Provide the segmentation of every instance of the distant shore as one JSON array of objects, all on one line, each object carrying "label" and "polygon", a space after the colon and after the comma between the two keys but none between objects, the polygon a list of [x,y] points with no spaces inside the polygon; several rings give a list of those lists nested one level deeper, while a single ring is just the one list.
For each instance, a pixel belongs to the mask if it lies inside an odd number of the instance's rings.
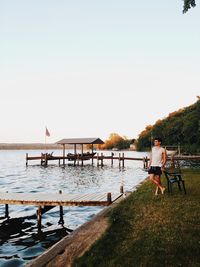
[{"label": "distant shore", "polygon": [[[39,143],[0,143],[0,150],[38,150],[49,149],[58,150],[63,149],[62,145],[60,145],[53,143],[49,144]],[[73,145],[66,145],[65,148],[68,149],[73,149]],[[136,151],[133,149],[123,149],[123,151]],[[117,150],[112,149],[114,150],[109,150],[115,152],[122,150]],[[81,146],[77,145],[77,149],[81,149]]]},{"label": "distant shore", "polygon": [[0,150],[34,150],[39,149],[37,150],[48,149],[62,149],[62,146],[57,144],[51,144],[35,143],[0,143]]}]

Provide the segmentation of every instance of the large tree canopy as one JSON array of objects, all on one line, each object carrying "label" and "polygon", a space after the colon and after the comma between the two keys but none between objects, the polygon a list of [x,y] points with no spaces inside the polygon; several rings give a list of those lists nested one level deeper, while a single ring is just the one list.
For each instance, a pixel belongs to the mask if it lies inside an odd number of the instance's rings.
[{"label": "large tree canopy", "polygon": [[195,7],[196,5],[195,0],[184,0],[183,14],[184,13],[186,13],[191,7]]}]

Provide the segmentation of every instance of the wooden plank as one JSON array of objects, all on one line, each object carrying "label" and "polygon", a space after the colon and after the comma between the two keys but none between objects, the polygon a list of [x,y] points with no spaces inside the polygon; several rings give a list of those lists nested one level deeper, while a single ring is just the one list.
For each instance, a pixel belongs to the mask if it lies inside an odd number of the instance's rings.
[{"label": "wooden plank", "polygon": [[95,193],[90,193],[90,194],[83,196],[76,200],[77,201],[98,201],[96,200],[97,194]]},{"label": "wooden plank", "polygon": [[81,199],[83,199],[83,200],[92,194],[89,193],[87,194],[81,194],[83,195],[79,194],[78,196],[72,198],[71,201],[77,201]]}]

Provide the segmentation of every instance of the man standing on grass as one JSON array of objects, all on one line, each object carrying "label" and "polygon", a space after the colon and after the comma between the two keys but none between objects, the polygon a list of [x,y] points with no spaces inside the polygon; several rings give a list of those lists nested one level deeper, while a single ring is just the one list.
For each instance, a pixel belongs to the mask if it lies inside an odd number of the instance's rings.
[{"label": "man standing on grass", "polygon": [[161,148],[161,142],[162,142],[161,138],[154,138],[154,146],[151,153],[149,167],[148,173],[150,174],[150,179],[156,186],[155,196],[156,195],[158,195],[159,188],[161,192],[163,195],[164,193],[165,187],[161,186],[161,181],[160,177],[162,173],[163,168],[164,169],[167,158],[166,151],[162,146]]}]

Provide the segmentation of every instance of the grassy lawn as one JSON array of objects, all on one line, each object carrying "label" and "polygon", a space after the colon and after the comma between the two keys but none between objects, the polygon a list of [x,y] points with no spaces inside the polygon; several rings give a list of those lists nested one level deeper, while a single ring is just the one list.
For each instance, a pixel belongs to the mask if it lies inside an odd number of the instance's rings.
[{"label": "grassy lawn", "polygon": [[[92,267],[100,266],[103,267],[116,267],[121,266],[125,267],[132,266],[150,266],[154,267],[159,266],[188,266],[186,267],[200,266],[200,170],[184,170],[184,177],[187,193],[187,195],[182,194],[178,191],[177,184],[173,185],[173,194],[169,195],[167,192],[163,195],[154,196],[154,187],[150,181],[142,185],[137,191],[133,193],[123,201],[110,213],[108,218],[110,226],[106,233],[93,245],[91,249],[80,258],[76,259],[73,266]],[[164,176],[162,179],[164,186],[166,183]]]}]

